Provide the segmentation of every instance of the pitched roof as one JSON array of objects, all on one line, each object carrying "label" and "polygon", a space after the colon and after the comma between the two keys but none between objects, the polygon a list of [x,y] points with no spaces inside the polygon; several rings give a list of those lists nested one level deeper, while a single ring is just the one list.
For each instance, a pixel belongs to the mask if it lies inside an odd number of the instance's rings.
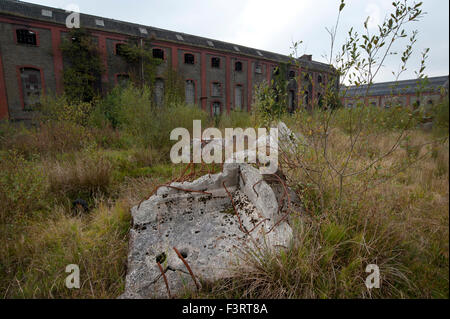
[{"label": "pitched roof", "polygon": [[[252,56],[259,59],[271,60],[275,62],[291,62],[292,60],[289,56],[267,51],[207,38],[148,26],[85,14],[80,14],[80,25],[88,29],[93,29],[128,35],[128,36],[148,38],[185,44],[232,52],[236,54],[242,54]],[[0,13],[6,14],[65,25],[68,14],[65,10],[14,0],[2,0],[0,3]],[[307,61],[303,59],[299,59],[302,66],[312,69],[326,71],[330,71],[330,65],[315,61]],[[104,23],[96,23],[96,20],[102,20]],[[143,34],[140,29],[148,31]],[[43,10],[48,11],[43,15]],[[51,10],[51,16],[47,13]]]},{"label": "pitched roof", "polygon": [[[409,80],[374,83],[369,87],[368,96],[375,96],[397,94],[414,94],[421,85],[421,80],[417,79],[409,79]],[[448,86],[449,76],[440,76],[438,77],[429,77],[426,83],[425,87],[422,88],[423,91],[432,92],[439,92],[442,87],[446,88],[448,91]],[[358,86],[352,86],[346,87],[342,86],[340,90],[342,94],[345,94],[345,97],[349,97],[360,96],[366,95],[367,85],[362,85]]]}]

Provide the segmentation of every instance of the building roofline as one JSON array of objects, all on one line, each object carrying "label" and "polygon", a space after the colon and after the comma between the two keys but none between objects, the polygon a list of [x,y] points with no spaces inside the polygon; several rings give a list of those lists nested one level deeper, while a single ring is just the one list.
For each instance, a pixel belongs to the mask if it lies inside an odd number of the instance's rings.
[{"label": "building roofline", "polygon": [[[281,62],[289,62],[295,60],[294,58],[274,52],[253,48],[237,44],[195,35],[135,23],[88,14],[80,13],[80,17],[81,23],[86,25],[85,28],[98,31],[102,31],[125,35],[138,38],[151,39],[208,49],[217,51],[228,52],[233,54],[246,56],[278,63]],[[4,5],[18,5],[33,9],[46,9],[65,17],[69,14],[63,9],[56,8],[17,0],[2,0],[0,3],[0,14],[15,16],[54,24],[65,25],[65,21],[58,21],[55,14],[51,17],[46,17],[41,15],[37,16],[22,13],[18,7],[17,10],[4,9]],[[313,70],[328,71],[333,68],[331,65],[316,61],[309,61],[298,58],[298,62],[303,66]],[[104,21],[105,27],[95,27],[95,19],[100,19]],[[140,34],[139,28],[144,28],[148,30],[147,34]],[[190,40],[178,40],[175,35],[179,35]],[[159,36],[154,33],[161,33],[158,35],[166,35],[168,38]],[[213,42],[214,46],[209,46],[208,41]],[[235,50],[234,47],[238,47],[239,51]],[[118,30],[121,26],[126,28]],[[114,24],[117,28],[110,26]],[[92,22],[87,24],[88,20]],[[258,54],[260,52],[262,56]]]}]

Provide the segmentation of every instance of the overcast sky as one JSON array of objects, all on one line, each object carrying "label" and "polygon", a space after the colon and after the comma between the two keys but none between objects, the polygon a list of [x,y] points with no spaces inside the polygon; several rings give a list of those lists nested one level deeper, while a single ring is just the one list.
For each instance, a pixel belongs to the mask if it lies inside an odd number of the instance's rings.
[{"label": "overcast sky", "polygon": [[[324,55],[329,55],[330,40],[325,28],[335,25],[340,0],[228,0],[224,1],[210,0],[87,0],[27,0],[30,2],[65,9],[68,5],[75,4],[79,7],[81,12],[119,20],[133,22],[155,27],[202,36],[288,55],[292,41],[303,41],[298,54],[312,54],[315,61],[328,62]],[[418,39],[414,53],[407,66],[408,70],[399,79],[414,78],[420,64],[420,52],[425,48],[430,48],[426,72],[427,76],[440,76],[449,74],[449,0],[424,0],[423,9],[427,14],[418,22],[413,23],[408,30],[419,29]],[[346,6],[343,11],[338,31],[338,44],[343,42],[347,33],[352,26],[360,30],[367,17],[371,16],[370,27],[375,28],[392,9],[392,0],[346,0]],[[377,82],[393,80],[392,71],[397,71],[399,66],[399,57],[392,57],[376,79]],[[395,48],[400,51],[402,47]]]}]

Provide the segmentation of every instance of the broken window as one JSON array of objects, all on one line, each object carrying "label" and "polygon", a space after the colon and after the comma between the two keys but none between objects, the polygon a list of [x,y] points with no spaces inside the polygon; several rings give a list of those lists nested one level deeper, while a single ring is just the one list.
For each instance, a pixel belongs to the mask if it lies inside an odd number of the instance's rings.
[{"label": "broken window", "polygon": [[187,53],[184,56],[184,63],[187,64],[194,64],[195,62],[195,58],[193,54]]},{"label": "broken window", "polygon": [[212,89],[211,96],[216,97],[220,97],[222,94],[222,88],[221,83],[217,82],[213,82],[215,83],[212,83]]},{"label": "broken window", "polygon": [[163,50],[159,48],[154,48],[152,51],[153,58],[160,59],[164,60],[164,50]]},{"label": "broken window", "polygon": [[235,99],[235,109],[238,110],[242,110],[242,102],[243,98],[242,94],[243,90],[241,85],[237,85],[235,88],[235,95],[234,93]]},{"label": "broken window", "polygon": [[295,92],[294,90],[290,90],[289,93],[289,97],[288,95],[289,100],[288,102],[289,108],[289,112],[292,113],[295,109]]},{"label": "broken window", "polygon": [[323,98],[321,94],[322,93],[318,93],[317,95],[318,101],[318,106],[321,107],[323,106]]},{"label": "broken window", "polygon": [[185,90],[185,96],[186,104],[191,105],[195,104],[195,82],[192,80],[188,80],[186,81]]},{"label": "broken window", "polygon": [[20,75],[21,79],[23,100],[24,106],[24,110],[31,110],[39,104],[41,94],[42,90],[41,75],[41,71],[38,69],[25,67],[20,69]]},{"label": "broken window", "polygon": [[125,49],[125,44],[123,43],[117,43],[115,47],[116,49],[116,55],[120,56],[124,56],[125,54],[125,52],[124,47]]},{"label": "broken window", "polygon": [[164,81],[162,78],[158,78],[155,80],[154,95],[154,99],[156,106],[160,107],[163,105],[164,97]]},{"label": "broken window", "polygon": [[306,91],[305,90],[304,97],[303,96],[304,100],[305,106],[308,106],[309,104],[309,93],[310,92]]},{"label": "broken window", "polygon": [[256,63],[255,66],[255,73],[261,74],[262,73],[262,69],[260,64],[258,63]]},{"label": "broken window", "polygon": [[17,39],[17,43],[22,44],[32,45],[36,46],[37,44],[37,38],[36,33],[30,30],[26,29],[17,29],[16,32]]},{"label": "broken window", "polygon": [[122,87],[123,87],[127,86],[130,78],[128,74],[118,74],[117,77],[117,84]]},{"label": "broken window", "polygon": [[319,84],[323,82],[322,75],[319,74],[318,77],[317,81]]},{"label": "broken window", "polygon": [[235,71],[240,72],[242,71],[242,62],[238,61],[235,63]]},{"label": "broken window", "polygon": [[220,102],[213,102],[212,106],[212,110],[213,116],[220,116],[221,112],[221,106]]},{"label": "broken window", "polygon": [[295,78],[296,74],[295,71],[290,71],[289,74],[289,78],[291,79]]},{"label": "broken window", "polygon": [[214,68],[220,68],[220,58],[214,57],[211,60],[211,67]]}]

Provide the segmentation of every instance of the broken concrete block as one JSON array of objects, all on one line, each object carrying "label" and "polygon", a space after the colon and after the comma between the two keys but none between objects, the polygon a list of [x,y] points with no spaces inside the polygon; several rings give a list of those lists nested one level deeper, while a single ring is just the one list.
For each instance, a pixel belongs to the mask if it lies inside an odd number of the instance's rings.
[{"label": "broken concrete block", "polygon": [[[159,261],[164,271],[172,296],[180,297],[186,289],[195,289],[197,284],[203,281],[213,281],[231,276],[241,260],[243,249],[258,247],[272,249],[281,246],[287,247],[292,236],[292,230],[285,220],[274,227],[283,215],[278,209],[278,202],[274,192],[257,169],[245,164],[225,164],[223,173],[206,175],[192,182],[173,183],[166,187],[159,188],[156,194],[140,205],[132,208],[133,226],[130,232],[130,239],[125,293],[120,298],[167,298],[168,294],[164,280],[157,264]],[[195,281],[190,274],[189,270],[173,248],[176,248],[188,264],[195,277]]]}]

